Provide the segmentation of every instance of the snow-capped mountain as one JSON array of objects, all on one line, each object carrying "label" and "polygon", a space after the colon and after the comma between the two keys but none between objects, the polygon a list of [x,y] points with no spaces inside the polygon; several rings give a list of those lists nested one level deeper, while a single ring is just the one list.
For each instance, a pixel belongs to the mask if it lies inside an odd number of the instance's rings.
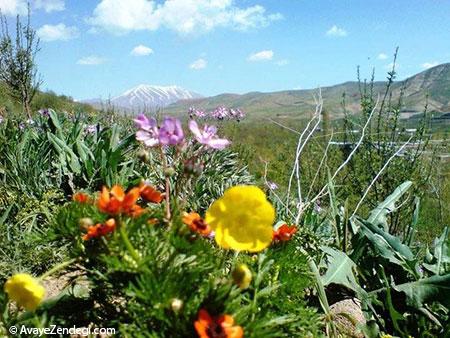
[{"label": "snow-capped mountain", "polygon": [[181,100],[186,100],[200,98],[203,96],[202,95],[185,89],[178,86],[161,86],[142,84],[126,91],[122,94],[107,101],[94,99],[92,100],[85,100],[84,102],[97,106],[103,105],[109,105],[118,109],[131,110],[140,110],[160,108],[164,107]]}]

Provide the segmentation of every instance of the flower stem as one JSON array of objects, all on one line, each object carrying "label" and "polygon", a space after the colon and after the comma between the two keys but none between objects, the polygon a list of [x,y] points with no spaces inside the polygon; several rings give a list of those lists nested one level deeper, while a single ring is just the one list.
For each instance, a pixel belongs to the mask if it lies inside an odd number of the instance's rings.
[{"label": "flower stem", "polygon": [[140,257],[139,255],[133,246],[130,241],[126,230],[121,221],[120,220],[119,229],[119,230],[122,240],[126,247],[128,251],[137,264],[138,263],[140,262]]},{"label": "flower stem", "polygon": [[165,203],[166,201],[165,210],[165,217],[168,222],[171,220],[170,196],[170,178],[167,174],[168,164],[167,158],[162,147],[160,147],[162,162],[163,166],[163,170],[165,178]]},{"label": "flower stem", "polygon": [[74,258],[67,261],[58,264],[49,270],[39,277],[40,280],[42,280],[48,277],[56,272],[61,270],[75,262],[77,259],[78,258]]}]

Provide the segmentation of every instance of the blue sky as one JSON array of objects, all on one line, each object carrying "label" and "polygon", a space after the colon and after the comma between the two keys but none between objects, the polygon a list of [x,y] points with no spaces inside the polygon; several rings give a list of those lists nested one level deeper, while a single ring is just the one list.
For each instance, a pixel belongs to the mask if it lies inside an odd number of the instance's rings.
[{"label": "blue sky", "polygon": [[[41,38],[41,51],[38,57],[38,66],[44,81],[43,87],[79,99],[114,96],[141,83],[164,85],[175,84],[205,95],[214,95],[226,92],[243,93],[253,91],[271,91],[325,86],[356,79],[356,67],[360,64],[363,76],[369,77],[373,66],[376,70],[377,79],[384,79],[395,48],[399,45],[398,78],[405,78],[436,64],[450,61],[450,1],[436,0],[202,0],[32,0],[32,21]],[[25,0],[0,0],[0,9],[12,20],[14,14],[24,12]]]}]

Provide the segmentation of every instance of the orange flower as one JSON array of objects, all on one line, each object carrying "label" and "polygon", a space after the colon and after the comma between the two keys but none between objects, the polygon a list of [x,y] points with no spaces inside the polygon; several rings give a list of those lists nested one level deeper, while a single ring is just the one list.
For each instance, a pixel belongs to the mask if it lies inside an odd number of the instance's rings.
[{"label": "orange flower", "polygon": [[112,218],[108,220],[103,224],[98,224],[91,226],[88,227],[87,232],[82,238],[83,238],[83,240],[87,241],[93,238],[97,238],[103,236],[104,236],[114,231],[116,227],[116,223],[114,219]]},{"label": "orange flower", "polygon": [[98,202],[98,206],[99,210],[105,213],[112,215],[116,215],[121,213],[132,214],[137,210],[136,202],[140,196],[139,192],[139,188],[132,188],[129,192],[125,194],[123,188],[115,184],[110,191],[104,186],[101,192]]},{"label": "orange flower", "polygon": [[210,227],[198,213],[194,212],[190,212],[188,215],[188,213],[184,213],[182,220],[186,225],[188,225],[191,230],[198,233],[203,236],[208,236],[211,232],[211,231]]},{"label": "orange flower", "polygon": [[291,226],[286,225],[288,224],[283,224],[275,230],[274,229],[273,236],[273,241],[275,242],[284,241],[282,242],[287,241],[291,239],[293,235],[297,232],[297,228],[295,225]]},{"label": "orange flower", "polygon": [[234,320],[232,316],[226,314],[215,318],[212,318],[206,310],[201,309],[198,314],[198,318],[194,325],[197,332],[200,338],[243,338],[243,330],[241,326],[234,326]]},{"label": "orange flower", "polygon": [[136,204],[132,206],[132,207],[128,213],[130,216],[134,217],[138,217],[144,213],[146,212],[146,210],[140,206]]},{"label": "orange flower", "polygon": [[149,225],[155,225],[159,223],[159,220],[156,218],[152,218],[148,220],[147,223]]},{"label": "orange flower", "polygon": [[145,201],[153,203],[161,203],[164,198],[164,194],[155,189],[153,186],[143,183],[141,183],[139,188],[140,194],[140,195]]},{"label": "orange flower", "polygon": [[89,203],[90,201],[90,196],[82,192],[76,192],[72,197],[73,201],[80,203]]}]

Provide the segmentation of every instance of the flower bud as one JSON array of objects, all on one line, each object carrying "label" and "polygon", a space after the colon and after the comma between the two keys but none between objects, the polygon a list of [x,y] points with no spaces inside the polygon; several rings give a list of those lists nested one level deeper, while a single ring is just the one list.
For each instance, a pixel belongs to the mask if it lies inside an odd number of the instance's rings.
[{"label": "flower bud", "polygon": [[175,173],[175,169],[171,167],[168,168],[167,167],[164,171],[164,175],[167,177],[170,177],[174,175]]},{"label": "flower bud", "polygon": [[246,264],[239,264],[232,272],[232,277],[234,282],[240,289],[244,289],[248,288],[251,282],[252,278],[252,274],[250,270]]},{"label": "flower bud", "polygon": [[86,217],[79,219],[78,223],[81,230],[87,230],[89,227],[94,225],[94,221],[90,218],[89,217]]},{"label": "flower bud", "polygon": [[183,306],[183,301],[177,298],[173,298],[171,301],[171,307],[174,312],[177,312],[181,310]]},{"label": "flower bud", "polygon": [[138,151],[137,156],[141,162],[148,163],[150,158],[148,150],[142,149]]},{"label": "flower bud", "polygon": [[199,175],[203,172],[204,166],[202,162],[197,162],[195,158],[193,158],[186,160],[184,163],[184,173],[188,174],[189,175]]}]

